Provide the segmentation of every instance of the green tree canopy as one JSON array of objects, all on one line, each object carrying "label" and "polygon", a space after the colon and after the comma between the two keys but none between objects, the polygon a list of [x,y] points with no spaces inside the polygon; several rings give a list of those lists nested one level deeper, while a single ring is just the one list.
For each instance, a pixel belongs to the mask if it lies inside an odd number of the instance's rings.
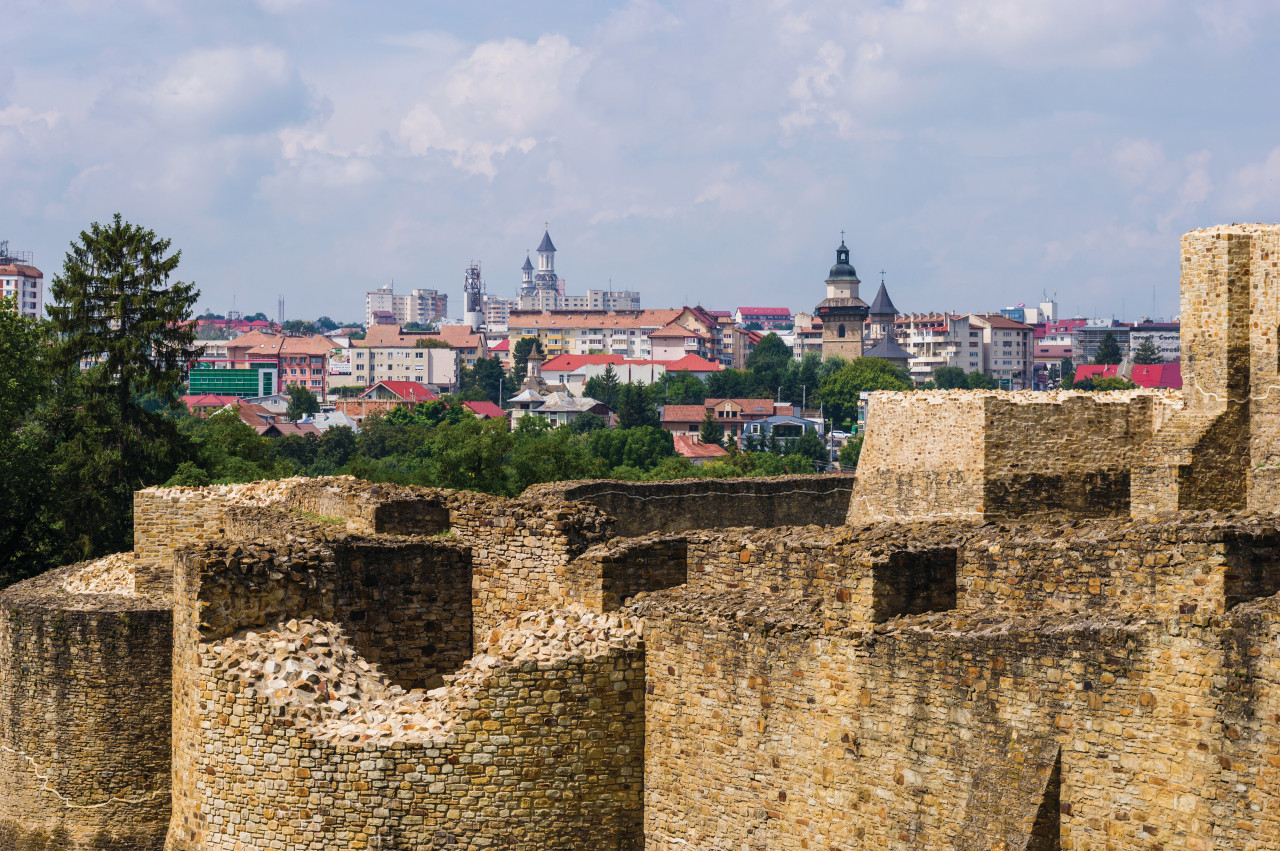
[{"label": "green tree canopy", "polygon": [[301,384],[292,384],[288,388],[289,401],[286,413],[287,420],[296,421],[319,412],[320,408],[319,401],[313,392]]},{"label": "green tree canopy", "polygon": [[620,383],[612,364],[606,364],[606,368],[601,375],[592,377],[584,384],[583,396],[595,399],[612,409],[616,409],[619,393]]},{"label": "green tree canopy", "polygon": [[703,443],[721,444],[724,434],[724,427],[717,419],[713,410],[708,407],[700,427],[699,436],[699,440]]},{"label": "green tree canopy", "polygon": [[851,361],[838,372],[823,380],[820,386],[820,397],[827,414],[836,420],[841,420],[856,414],[860,393],[877,390],[910,390],[914,386],[904,371],[881,359],[863,357]]},{"label": "green tree canopy", "polygon": [[980,371],[975,370],[966,375],[965,379],[968,389],[999,389],[999,383],[995,378]]},{"label": "green tree canopy", "polygon": [[1063,389],[1069,389],[1073,388],[1075,371],[1076,367],[1073,360],[1069,357],[1064,357],[1060,364],[1060,376],[1061,380],[1060,387]]},{"label": "green tree canopy", "polygon": [[651,395],[644,386],[633,383],[620,385],[616,410],[619,428],[629,429],[644,426],[658,426],[659,420],[657,410]]},{"label": "green tree canopy", "polygon": [[1108,365],[1119,364],[1123,358],[1121,350],[1113,332],[1108,331],[1100,341],[1093,364]]},{"label": "green tree canopy", "polygon": [[764,336],[747,358],[746,366],[751,375],[752,390],[762,395],[773,396],[777,394],[785,382],[794,362],[792,351],[775,333],[771,332]]},{"label": "green tree canopy", "polygon": [[48,307],[51,328],[56,338],[55,357],[62,370],[93,363],[84,375],[91,386],[90,400],[111,395],[120,414],[129,420],[133,397],[153,393],[163,397],[176,396],[186,378],[187,365],[196,356],[192,310],[200,293],[192,284],[169,280],[179,264],[180,250],[166,256],[171,241],[157,237],[153,231],[123,221],[118,212],[106,227],[94,222],[65,256],[62,273],[53,280],[49,291],[56,303]]},{"label": "green tree canopy", "polygon": [[536,337],[521,337],[512,349],[512,373],[516,384],[522,383],[527,376],[527,360],[531,352],[536,349],[542,355],[542,348]]},{"label": "green tree canopy", "polygon": [[1092,381],[1092,390],[1099,392],[1107,391],[1136,389],[1138,385],[1129,380],[1119,376],[1113,376],[1113,377],[1099,378]]},{"label": "green tree canopy", "polygon": [[934,386],[938,389],[965,389],[969,387],[968,378],[962,367],[944,366],[938,368],[934,371],[932,379]]},{"label": "green tree canopy", "polygon": [[1137,347],[1133,349],[1133,360],[1135,364],[1146,365],[1162,364],[1164,361],[1163,357],[1154,342],[1152,336],[1144,336]]}]

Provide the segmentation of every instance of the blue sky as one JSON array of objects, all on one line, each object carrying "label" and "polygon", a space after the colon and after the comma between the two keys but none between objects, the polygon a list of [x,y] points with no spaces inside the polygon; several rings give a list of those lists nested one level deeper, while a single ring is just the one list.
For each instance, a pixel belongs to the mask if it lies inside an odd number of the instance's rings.
[{"label": "blue sky", "polygon": [[184,252],[180,276],[201,286],[203,307],[275,313],[277,293],[285,296],[287,317],[359,318],[365,290],[384,283],[446,290],[459,311],[464,266],[481,260],[489,292],[513,295],[524,257],[549,219],[569,291],[608,286],[640,290],[645,306],[777,304],[812,309],[844,228],[869,301],[881,268],[901,310],[989,310],[1055,293],[1065,314],[1136,317],[1177,312],[1178,237],[1185,230],[1226,221],[1276,221],[1280,207],[1280,4],[1247,0],[1196,3],[1149,0],[901,0],[897,2],[459,2],[344,4],[322,0],[225,0],[215,3],[19,0],[8,4],[0,37],[0,162],[5,178],[0,233],[53,278],[78,230],[117,211],[169,238]]}]

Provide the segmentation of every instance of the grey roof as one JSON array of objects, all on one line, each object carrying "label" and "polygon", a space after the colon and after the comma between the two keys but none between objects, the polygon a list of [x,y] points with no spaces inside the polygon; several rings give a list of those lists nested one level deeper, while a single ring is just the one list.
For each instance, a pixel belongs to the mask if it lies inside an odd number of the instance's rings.
[{"label": "grey roof", "polygon": [[533,271],[534,267],[530,259],[527,254],[525,262],[522,267],[522,271]]},{"label": "grey roof", "polygon": [[848,260],[848,249],[843,240],[837,251],[837,263],[831,267],[827,281],[831,282],[840,281],[852,281],[860,283],[854,267]]},{"label": "grey roof", "polygon": [[863,357],[873,357],[888,360],[910,360],[913,356],[909,351],[900,346],[891,334],[884,334],[871,349],[863,353]]},{"label": "grey roof", "polygon": [[549,231],[544,231],[544,236],[540,244],[537,249],[538,252],[555,252],[556,250],[549,236]]},{"label": "grey roof", "polygon": [[871,315],[897,315],[898,312],[887,293],[884,282],[882,281],[878,291],[870,307],[869,311]]}]

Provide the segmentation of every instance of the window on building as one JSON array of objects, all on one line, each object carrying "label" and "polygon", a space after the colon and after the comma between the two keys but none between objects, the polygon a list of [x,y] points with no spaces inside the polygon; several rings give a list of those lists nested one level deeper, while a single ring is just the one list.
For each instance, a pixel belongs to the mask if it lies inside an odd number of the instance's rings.
[{"label": "window on building", "polygon": [[837,338],[844,338],[846,335],[846,329],[844,324],[839,324],[837,330]]}]

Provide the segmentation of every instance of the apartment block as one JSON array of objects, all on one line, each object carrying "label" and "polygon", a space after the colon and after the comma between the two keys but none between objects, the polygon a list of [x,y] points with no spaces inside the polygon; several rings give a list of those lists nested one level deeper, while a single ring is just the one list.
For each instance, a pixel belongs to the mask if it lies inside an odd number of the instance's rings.
[{"label": "apartment block", "polygon": [[895,338],[900,345],[912,354],[908,368],[913,381],[919,386],[932,379],[938,367],[957,367],[968,373],[984,370],[983,330],[972,323],[968,315],[936,313],[910,313],[898,315],[895,321]]},{"label": "apartment block", "polygon": [[1001,389],[1014,390],[1033,389],[1034,363],[1034,329],[1027,325],[996,314],[969,314],[970,327],[982,333],[983,371],[998,381]]},{"label": "apartment block", "polygon": [[19,313],[34,318],[42,318],[44,311],[44,294],[43,273],[32,265],[33,257],[31,252],[8,250],[8,240],[0,241],[0,298],[13,298]]}]

